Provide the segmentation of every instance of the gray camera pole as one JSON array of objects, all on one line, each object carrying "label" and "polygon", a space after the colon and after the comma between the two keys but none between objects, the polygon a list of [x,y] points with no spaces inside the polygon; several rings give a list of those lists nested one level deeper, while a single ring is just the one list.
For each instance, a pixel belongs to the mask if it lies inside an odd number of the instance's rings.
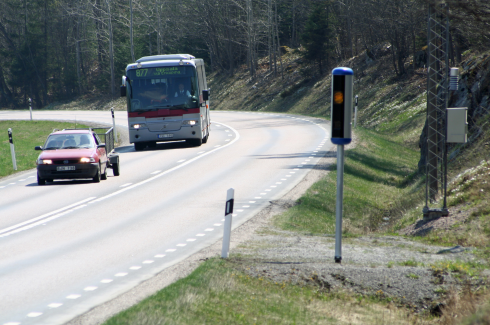
[{"label": "gray camera pole", "polygon": [[13,145],[12,129],[10,128],[9,127],[8,132],[9,140],[11,152],[13,167],[14,170],[17,170],[17,167],[15,153],[14,143]]},{"label": "gray camera pole", "polygon": [[341,263],[341,252],[342,230],[343,194],[343,185],[344,163],[344,145],[337,145],[337,185],[336,208],[336,222],[335,245],[335,263]]}]

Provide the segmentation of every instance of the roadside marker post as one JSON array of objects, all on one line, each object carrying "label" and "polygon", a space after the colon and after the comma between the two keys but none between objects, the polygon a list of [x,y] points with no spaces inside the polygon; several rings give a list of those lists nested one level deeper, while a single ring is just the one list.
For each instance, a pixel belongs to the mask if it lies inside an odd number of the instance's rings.
[{"label": "roadside marker post", "polygon": [[117,131],[115,123],[114,108],[113,106],[111,109],[111,111],[113,124],[114,136],[114,141],[117,142]]},{"label": "roadside marker post", "polygon": [[354,128],[356,128],[357,124],[357,118],[358,102],[358,95],[356,95],[355,98],[355,102],[354,119]]},{"label": "roadside marker post", "polygon": [[17,167],[15,154],[15,150],[13,142],[12,130],[10,127],[8,130],[8,134],[10,146],[12,159],[13,167],[14,170],[17,170]]},{"label": "roadside marker post", "polygon": [[29,103],[30,116],[30,120],[32,121],[32,99],[30,98],[28,99]]},{"label": "roadside marker post", "polygon": [[234,189],[230,188],[227,192],[227,196],[225,210],[225,218],[224,231],[221,258],[228,258],[229,254],[229,250],[231,235],[232,222],[232,218],[234,202]]},{"label": "roadside marker post", "polygon": [[344,146],[350,143],[352,139],[351,133],[353,94],[353,81],[354,73],[352,69],[343,67],[339,67],[332,70],[331,109],[331,142],[337,145],[337,185],[336,208],[336,222],[335,245],[335,263],[341,263],[342,255],[341,251],[342,231],[343,195],[344,153]]}]

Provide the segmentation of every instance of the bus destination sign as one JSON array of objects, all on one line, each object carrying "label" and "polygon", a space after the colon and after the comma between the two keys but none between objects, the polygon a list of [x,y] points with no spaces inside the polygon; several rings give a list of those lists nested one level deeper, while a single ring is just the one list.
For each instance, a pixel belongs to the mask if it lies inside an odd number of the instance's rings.
[{"label": "bus destination sign", "polygon": [[149,68],[137,69],[135,72],[136,78],[144,78],[159,77],[173,75],[179,75],[184,74],[184,72],[181,67],[160,67],[156,68]]}]

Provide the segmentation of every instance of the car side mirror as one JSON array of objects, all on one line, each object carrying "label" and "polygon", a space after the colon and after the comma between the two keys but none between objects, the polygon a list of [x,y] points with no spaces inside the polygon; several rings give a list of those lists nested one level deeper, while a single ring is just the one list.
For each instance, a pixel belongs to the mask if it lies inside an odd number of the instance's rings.
[{"label": "car side mirror", "polygon": [[36,145],[35,150],[41,150],[42,151],[43,150],[42,146],[37,146]]},{"label": "car side mirror", "polygon": [[208,101],[209,99],[210,92],[208,88],[207,90],[203,90],[202,92],[203,98],[204,101]]},{"label": "car side mirror", "polygon": [[106,144],[104,143],[102,143],[98,145],[97,148],[106,148]]}]

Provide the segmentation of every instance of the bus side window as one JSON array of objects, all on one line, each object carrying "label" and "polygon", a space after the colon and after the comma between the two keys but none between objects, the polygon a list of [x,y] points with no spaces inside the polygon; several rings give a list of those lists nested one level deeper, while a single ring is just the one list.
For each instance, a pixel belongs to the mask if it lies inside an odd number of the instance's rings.
[{"label": "bus side window", "polygon": [[202,71],[203,83],[203,89],[207,89],[207,82],[206,77],[205,70],[204,61],[201,67]]},{"label": "bus side window", "polygon": [[202,75],[201,70],[199,65],[197,65],[197,69],[195,70],[197,70],[198,82],[198,93],[200,97],[203,88],[202,83]]}]

